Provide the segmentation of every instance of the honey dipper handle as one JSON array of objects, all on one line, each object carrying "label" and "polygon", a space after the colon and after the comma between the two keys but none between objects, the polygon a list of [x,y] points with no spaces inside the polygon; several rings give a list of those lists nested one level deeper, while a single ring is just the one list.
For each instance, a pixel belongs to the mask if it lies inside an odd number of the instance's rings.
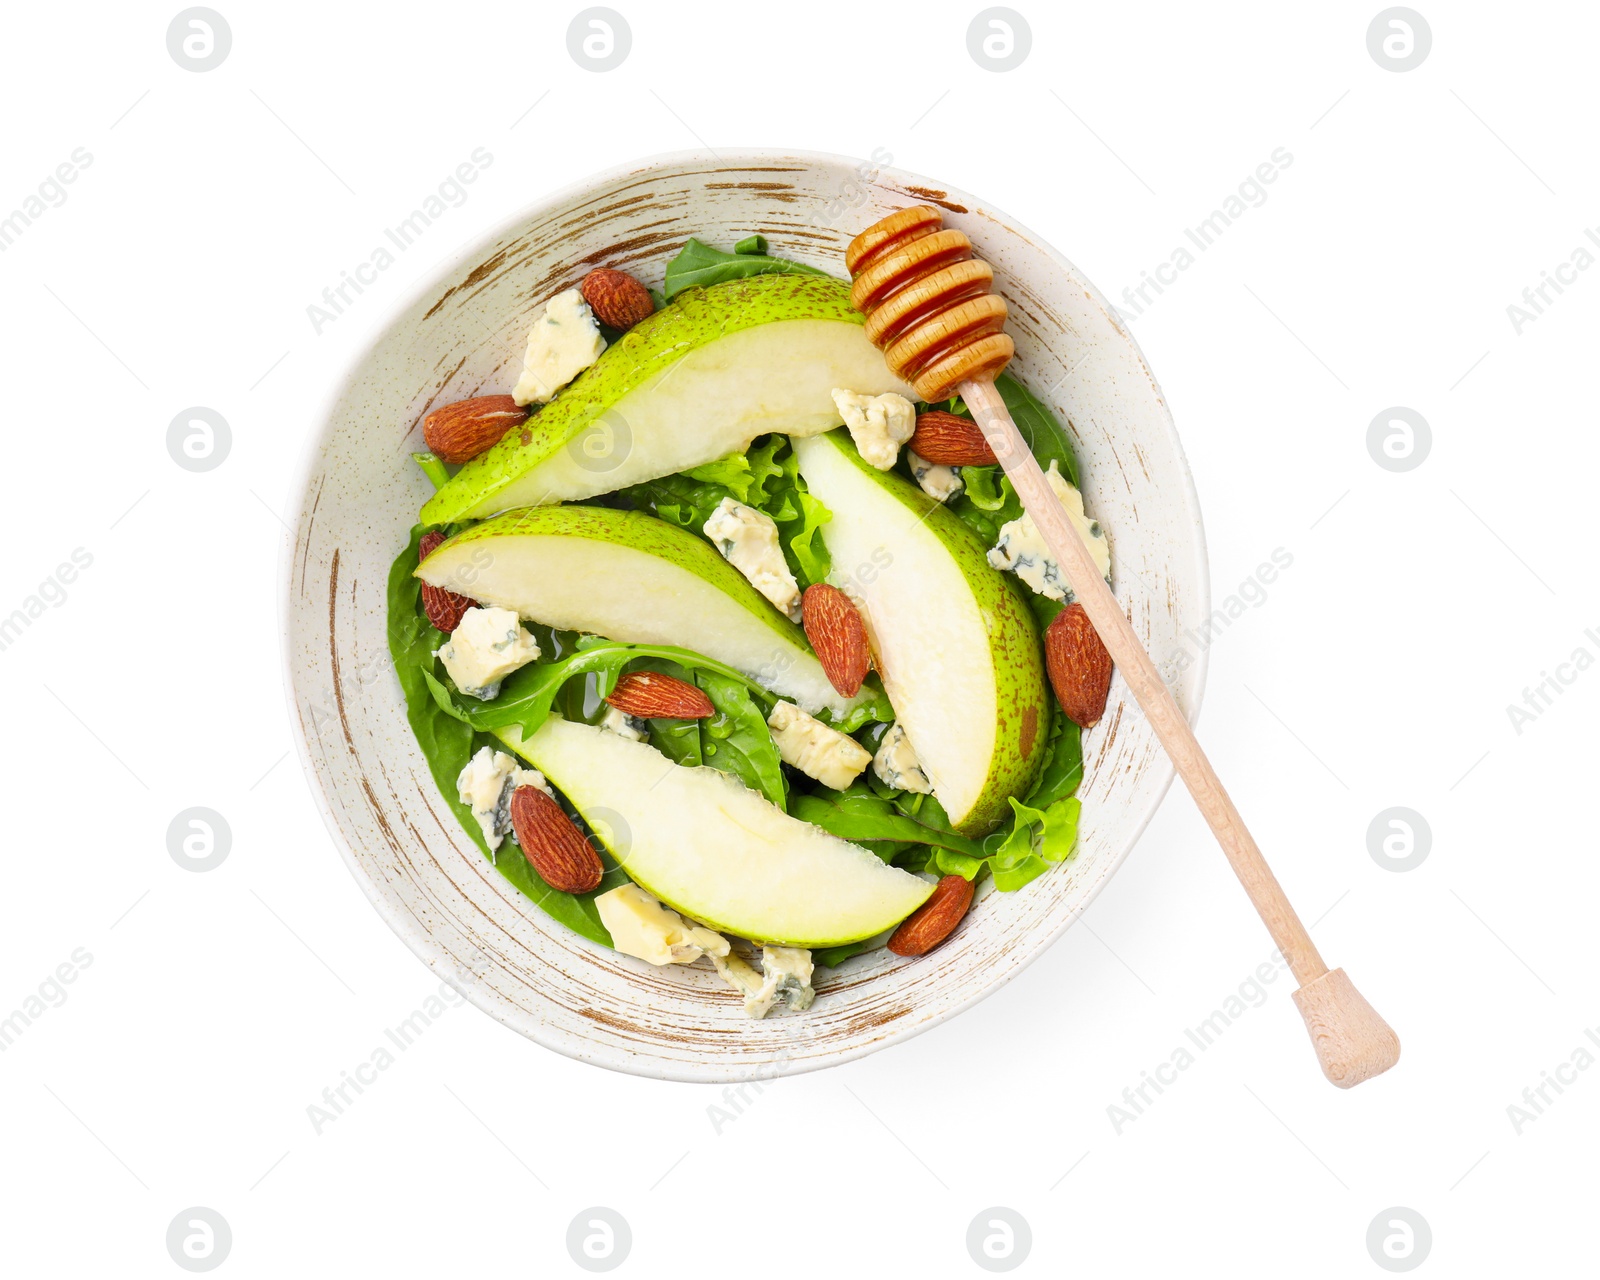
[{"label": "honey dipper handle", "polygon": [[964,381],[957,388],[1092,623],[1221,846],[1301,988],[1295,995],[1324,1071],[1332,1082],[1345,1088],[1386,1070],[1398,1059],[1399,1040],[1339,970],[1329,971],[1155,666],[1077,534],[991,381]]}]

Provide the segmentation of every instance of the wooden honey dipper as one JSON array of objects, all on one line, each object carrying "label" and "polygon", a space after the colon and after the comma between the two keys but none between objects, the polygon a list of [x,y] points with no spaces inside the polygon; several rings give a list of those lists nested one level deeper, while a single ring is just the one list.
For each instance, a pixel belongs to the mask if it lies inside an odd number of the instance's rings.
[{"label": "wooden honey dipper", "polygon": [[1399,1039],[1340,969],[1329,970],[1275,877],[1153,663],[1073,527],[993,384],[1014,353],[1014,343],[1003,331],[1008,308],[992,291],[993,269],[976,257],[965,233],[943,227],[939,211],[922,205],[891,213],[855,237],[846,250],[854,306],[865,314],[867,336],[883,349],[888,366],[928,403],[959,394],[985,437],[1203,815],[1300,986],[1294,995],[1325,1076],[1345,1089],[1388,1070],[1399,1059]]}]

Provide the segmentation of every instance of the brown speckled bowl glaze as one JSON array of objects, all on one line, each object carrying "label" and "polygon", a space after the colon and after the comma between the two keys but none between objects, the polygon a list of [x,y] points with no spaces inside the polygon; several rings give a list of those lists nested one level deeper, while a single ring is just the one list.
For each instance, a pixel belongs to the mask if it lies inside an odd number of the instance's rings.
[{"label": "brown speckled bowl glaze", "polygon": [[690,234],[723,248],[759,230],[775,252],[843,276],[843,249],[854,234],[896,206],[932,201],[994,267],[1019,353],[1011,369],[1067,423],[1083,469],[1088,510],[1109,529],[1116,593],[1192,718],[1201,697],[1205,655],[1182,637],[1210,611],[1203,533],[1190,475],[1162,393],[1132,337],[1100,294],[1066,259],[1002,213],[930,180],[833,156],[763,152],[666,155],[602,174],[545,200],[462,252],[417,293],[358,359],[315,428],[284,573],[287,676],[306,770],[345,860],[383,917],[437,974],[458,984],[478,1007],[544,1046],[604,1067],[683,1081],[728,1082],[822,1067],[861,1056],[930,1027],[986,996],[1041,953],[1085,908],[1131,848],[1168,786],[1173,770],[1119,679],[1100,725],[1086,734],[1082,833],[1074,858],[1016,894],[983,893],[955,937],[930,957],[906,962],[880,950],[821,974],[812,1010],[753,1022],[709,967],[654,967],[587,942],[554,923],[496,873],[443,805],[409,729],[385,642],[385,577],[430,487],[411,461],[428,411],[461,398],[510,391],[531,319],[545,300],[599,265],[627,270],[658,288],[667,262]]}]

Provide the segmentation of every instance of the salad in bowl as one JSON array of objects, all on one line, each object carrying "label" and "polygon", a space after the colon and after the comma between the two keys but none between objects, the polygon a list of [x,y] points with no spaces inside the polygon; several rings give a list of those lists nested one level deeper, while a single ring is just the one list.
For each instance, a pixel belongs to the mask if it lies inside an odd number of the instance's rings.
[{"label": "salad in bowl", "polygon": [[[387,634],[411,729],[442,797],[495,872],[567,929],[649,966],[711,965],[753,1019],[812,1006],[815,973],[875,948],[932,965],[983,886],[1016,894],[1075,852],[1084,732],[1104,714],[1112,664],[961,400],[920,403],[867,338],[846,281],[771,253],[758,233],[722,252],[690,237],[655,290],[622,270],[595,268],[544,300],[514,387],[448,404],[427,415],[419,464],[436,487],[389,571]],[[1110,542],[1084,508],[1074,456],[1059,422],[1019,380],[1003,374],[996,385],[1103,574],[1111,580]]]}]

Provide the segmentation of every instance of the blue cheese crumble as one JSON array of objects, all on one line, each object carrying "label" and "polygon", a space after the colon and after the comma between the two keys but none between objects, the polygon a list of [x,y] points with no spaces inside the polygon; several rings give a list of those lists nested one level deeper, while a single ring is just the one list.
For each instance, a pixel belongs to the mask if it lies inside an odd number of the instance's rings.
[{"label": "blue cheese crumble", "polygon": [[907,450],[907,460],[913,477],[927,495],[942,503],[946,503],[964,492],[965,484],[959,468],[930,462],[913,451]]},{"label": "blue cheese crumble", "polygon": [[513,390],[515,404],[546,403],[563,387],[598,359],[606,345],[592,311],[577,289],[569,289],[552,297],[529,333],[522,372]]},{"label": "blue cheese crumble", "polygon": [[631,741],[641,742],[646,740],[649,734],[649,722],[642,718],[629,715],[609,704],[598,727]]},{"label": "blue cheese crumble", "polygon": [[497,851],[505,836],[512,833],[510,806],[512,794],[520,786],[534,786],[555,798],[544,776],[537,770],[521,768],[510,754],[484,746],[471,758],[458,777],[458,795],[461,803],[469,807],[482,830],[492,857],[497,861]]},{"label": "blue cheese crumble", "polygon": [[762,951],[762,974],[758,973],[734,952],[721,956],[712,953],[713,963],[724,980],[744,997],[745,1012],[750,1018],[763,1019],[779,1003],[785,1003],[793,1013],[810,1008],[815,996],[811,981],[814,967],[810,951],[802,948],[767,946]]},{"label": "blue cheese crumble", "polygon": [[890,470],[895,464],[900,446],[910,439],[915,430],[916,416],[913,404],[904,397],[892,392],[879,395],[867,395],[835,388],[831,394],[840,415],[848,429],[862,459],[879,470]]},{"label": "blue cheese crumble", "polygon": [[522,627],[517,613],[507,609],[474,607],[468,609],[447,642],[436,651],[452,680],[463,694],[482,700],[497,697],[503,678],[540,656],[540,649],[533,636]]},{"label": "blue cheese crumble", "polygon": [[780,759],[833,790],[845,790],[872,760],[872,754],[850,737],[830,727],[792,703],[780,700],[776,704],[767,722]]},{"label": "blue cheese crumble", "polygon": [[873,771],[885,785],[893,789],[923,794],[932,794],[933,788],[913,749],[908,735],[899,723],[894,723],[885,734],[872,761]]},{"label": "blue cheese crumble", "polygon": [[598,896],[594,901],[602,922],[611,935],[614,949],[656,965],[691,964],[705,955],[715,958],[730,954],[730,945],[722,935],[687,919],[664,905],[636,884],[627,883]]},{"label": "blue cheese crumble", "polygon": [[801,615],[801,591],[784,558],[776,525],[769,515],[727,496],[714,510],[703,526],[703,531],[724,558],[746,578],[758,591],[793,622],[799,622]]},{"label": "blue cheese crumble", "polygon": [[[1027,512],[1002,526],[996,544],[987,554],[988,562],[997,569],[1012,571],[1034,591],[1051,599],[1071,604],[1075,596],[1060,566],[1050,553],[1031,516]],[[1051,461],[1046,477],[1100,573],[1110,583],[1110,553],[1104,530],[1085,514],[1082,494],[1060,474],[1057,461]]]}]

